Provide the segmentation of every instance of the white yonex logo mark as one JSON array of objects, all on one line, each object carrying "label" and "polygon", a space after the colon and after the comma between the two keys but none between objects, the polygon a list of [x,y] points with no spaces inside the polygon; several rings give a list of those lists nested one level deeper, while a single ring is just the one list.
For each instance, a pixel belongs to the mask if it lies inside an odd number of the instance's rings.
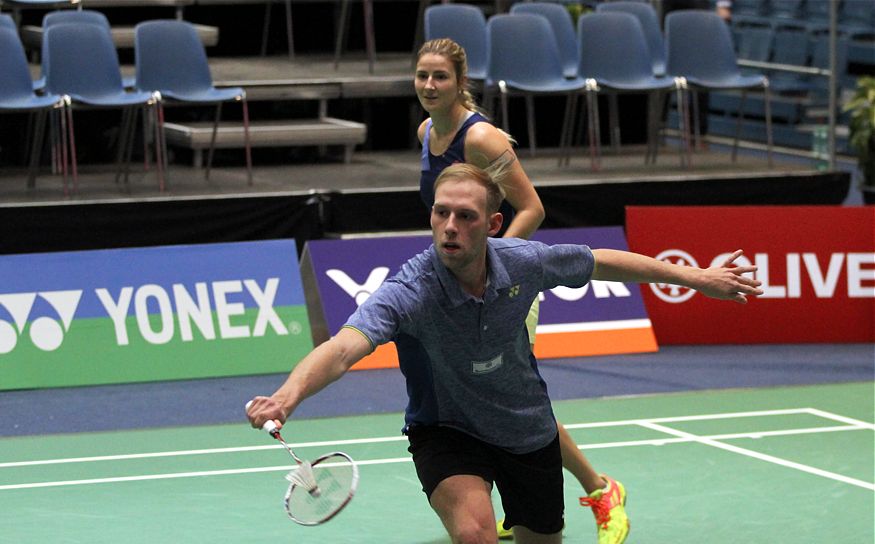
[{"label": "white yonex logo mark", "polygon": [[[650,288],[657,297],[666,302],[671,303],[681,303],[686,301],[695,295],[696,291],[685,287],[671,284],[660,283],[658,284],[650,284]],[[698,267],[696,260],[688,253],[681,250],[674,249],[670,249],[662,252],[655,257],[655,259],[682,266]]]},{"label": "white yonex logo mark", "polygon": [[360,305],[381,285],[388,275],[390,270],[388,267],[377,267],[371,271],[364,284],[359,284],[343,271],[338,269],[330,269],[325,272],[327,276],[331,279],[342,289]]},{"label": "white yonex logo mark", "polygon": [[0,318],[0,354],[10,353],[16,347],[20,335],[22,335],[34,305],[38,297],[48,303],[60,318],[60,322],[48,316],[39,316],[31,322],[29,328],[29,336],[34,345],[42,351],[53,351],[60,347],[66,333],[69,329],[82,294],[82,290],[71,290],[67,291],[50,291],[34,293],[21,293],[0,295],[0,304],[12,318],[14,325]]}]

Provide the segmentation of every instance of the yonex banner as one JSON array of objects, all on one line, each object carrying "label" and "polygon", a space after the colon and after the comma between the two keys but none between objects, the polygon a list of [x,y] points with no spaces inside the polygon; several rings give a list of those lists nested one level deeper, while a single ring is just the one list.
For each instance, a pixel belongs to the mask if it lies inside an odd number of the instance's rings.
[{"label": "yonex banner", "polygon": [[[656,351],[657,344],[637,286],[611,282],[593,281],[581,288],[575,289],[560,287],[542,293],[535,351],[538,357],[555,358],[602,354]],[[307,287],[308,305],[316,343],[320,343],[339,330],[353,311],[387,278],[396,273],[402,264],[431,245],[431,236],[409,236],[405,237],[309,241],[305,247],[301,273]],[[596,248],[627,249],[623,231],[620,227],[603,228],[542,230],[532,238],[549,244],[566,243],[586,244]],[[384,368],[398,365],[394,344],[379,347],[374,353],[353,368]]]},{"label": "yonex banner", "polygon": [[24,255],[0,256],[0,389],[32,388],[223,376],[285,371],[313,347],[293,240]]},{"label": "yonex banner", "polygon": [[875,342],[875,207],[766,206],[760,207],[627,207],[627,232],[632,250],[667,261],[705,268],[722,262],[727,253],[742,248],[746,253],[738,263],[758,265],[756,277],[763,282],[764,295],[741,306],[707,298],[691,290],[671,285],[644,286],[642,290],[659,342],[663,344],[849,342]]}]

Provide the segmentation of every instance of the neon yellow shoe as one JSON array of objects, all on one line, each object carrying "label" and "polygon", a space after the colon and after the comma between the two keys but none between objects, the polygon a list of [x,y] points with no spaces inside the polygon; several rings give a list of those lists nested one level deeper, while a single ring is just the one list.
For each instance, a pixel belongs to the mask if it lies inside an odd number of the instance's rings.
[{"label": "neon yellow shoe", "polygon": [[595,517],[598,529],[598,544],[622,544],[628,536],[630,525],[624,506],[626,502],[626,492],[624,486],[619,482],[604,475],[600,475],[609,485],[604,489],[596,490],[587,497],[580,497],[580,505],[591,508]]},{"label": "neon yellow shoe", "polygon": [[497,521],[497,531],[499,540],[513,540],[514,537],[512,529],[505,529],[503,524],[504,520],[503,518]]}]

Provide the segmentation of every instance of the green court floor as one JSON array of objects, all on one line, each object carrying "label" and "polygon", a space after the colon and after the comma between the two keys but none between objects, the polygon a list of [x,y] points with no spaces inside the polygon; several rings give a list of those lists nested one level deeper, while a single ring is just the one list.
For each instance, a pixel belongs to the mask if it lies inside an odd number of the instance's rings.
[{"label": "green court floor", "polygon": [[[310,457],[338,449],[348,453],[360,463],[361,481],[355,500],[338,517],[321,527],[300,527],[287,519],[281,505],[291,458],[266,435],[243,424],[0,439],[0,542],[5,543],[321,543],[430,544],[448,542],[440,523],[425,501],[401,435],[402,414],[295,421],[283,433],[301,456]],[[629,543],[872,543],[875,539],[875,451],[873,416],[873,382],[842,385],[702,392],[640,397],[556,402],[556,413],[596,467],[626,483],[629,497],[628,510],[632,525]],[[577,506],[578,483],[566,480],[566,542],[596,542],[591,513]]]}]

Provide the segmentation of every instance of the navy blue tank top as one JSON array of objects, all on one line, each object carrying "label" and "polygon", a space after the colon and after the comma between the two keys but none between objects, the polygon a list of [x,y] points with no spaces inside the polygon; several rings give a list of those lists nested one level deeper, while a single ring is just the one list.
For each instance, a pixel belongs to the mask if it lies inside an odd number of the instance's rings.
[{"label": "navy blue tank top", "polygon": [[[464,150],[466,133],[470,127],[479,122],[490,122],[479,113],[473,112],[462,124],[445,152],[440,155],[432,155],[429,148],[430,130],[432,123],[431,118],[427,122],[422,146],[421,163],[420,195],[423,202],[430,212],[434,202],[434,183],[440,173],[449,166],[458,162],[465,162]],[[513,207],[505,200],[501,205],[499,210],[504,217],[502,227],[496,237],[502,236],[511,222],[515,214]]]}]

